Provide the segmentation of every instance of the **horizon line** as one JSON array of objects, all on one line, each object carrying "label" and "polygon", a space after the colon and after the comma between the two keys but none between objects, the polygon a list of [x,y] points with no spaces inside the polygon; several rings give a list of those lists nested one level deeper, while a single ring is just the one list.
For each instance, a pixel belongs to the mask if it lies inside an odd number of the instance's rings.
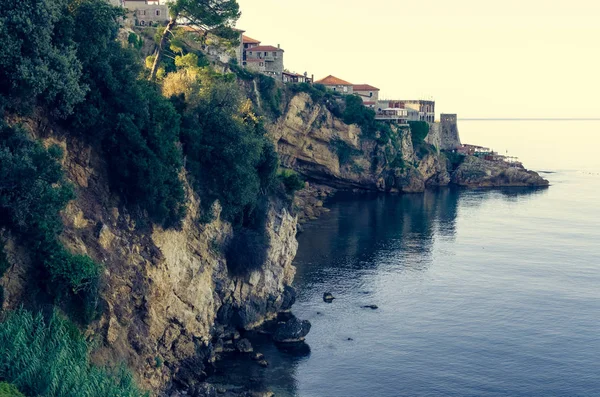
[{"label": "horizon line", "polygon": [[600,121],[600,117],[587,117],[579,118],[581,117],[567,118],[546,118],[542,117],[536,118],[523,118],[515,117],[517,118],[505,117],[506,118],[498,117],[481,118],[473,117],[466,117],[464,118],[458,118],[458,120],[467,121]]}]

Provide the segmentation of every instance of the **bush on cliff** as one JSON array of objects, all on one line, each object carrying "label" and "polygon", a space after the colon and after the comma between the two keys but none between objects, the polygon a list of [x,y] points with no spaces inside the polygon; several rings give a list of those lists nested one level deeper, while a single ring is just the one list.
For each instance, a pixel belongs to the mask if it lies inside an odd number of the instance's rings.
[{"label": "bush on cliff", "polygon": [[66,181],[58,159],[63,155],[59,147],[51,147],[48,151],[39,143],[28,138],[24,131],[3,124],[0,128],[0,216],[0,228],[5,228],[21,238],[22,242],[29,248],[35,262],[40,265],[40,286],[45,285],[46,289],[52,296],[77,302],[83,306],[88,314],[93,311],[94,298],[93,293],[99,277],[99,266],[87,257],[73,254],[65,250],[57,239],[62,230],[62,221],[59,213],[74,196],[72,188]]},{"label": "bush on cliff", "polygon": [[297,173],[290,169],[282,169],[278,174],[279,179],[283,183],[286,193],[293,196],[295,192],[304,188],[305,186],[305,182]]},{"label": "bush on cliff", "polygon": [[[8,314],[0,325],[0,379],[11,383],[26,395],[44,397],[141,397],[146,395],[137,388],[130,373],[123,369],[113,369],[98,367],[91,364],[89,358],[89,346],[76,328],[63,319],[55,312],[48,318],[20,309]],[[3,390],[12,390],[9,386],[0,386],[0,397]]]},{"label": "bush on cliff", "polygon": [[[274,180],[278,163],[277,155],[272,144],[265,135],[266,131],[262,121],[254,112],[250,101],[242,99],[240,89],[230,77],[205,72],[197,74],[200,82],[198,91],[184,93],[185,102],[178,107],[182,112],[183,121],[181,138],[186,159],[186,165],[193,187],[201,198],[203,209],[207,212],[215,200],[219,200],[223,208],[222,217],[237,224],[244,224],[244,219],[256,206],[261,195],[267,194]],[[175,97],[174,101],[180,100]]]},{"label": "bush on cliff", "polygon": [[4,382],[0,382],[0,397],[25,397],[14,385]]},{"label": "bush on cliff", "polygon": [[413,146],[415,148],[417,148],[423,143],[429,132],[429,124],[424,121],[409,121],[408,123],[410,127]]}]

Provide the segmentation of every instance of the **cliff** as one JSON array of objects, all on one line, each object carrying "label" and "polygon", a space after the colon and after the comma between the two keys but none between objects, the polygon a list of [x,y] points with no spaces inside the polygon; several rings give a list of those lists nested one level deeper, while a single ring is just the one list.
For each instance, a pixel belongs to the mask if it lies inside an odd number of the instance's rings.
[{"label": "cliff", "polygon": [[[228,270],[223,248],[232,236],[232,226],[219,218],[219,208],[216,204],[216,218],[208,224],[198,222],[199,200],[186,183],[187,214],[180,228],[166,230],[143,221],[144,217],[134,217],[117,198],[109,192],[105,162],[94,149],[73,138],[64,138],[51,130],[44,139],[44,143],[57,143],[64,149],[63,166],[70,181],[75,185],[77,197],[63,212],[64,231],[60,240],[73,252],[86,254],[103,265],[103,279],[99,296],[100,317],[87,328],[87,335],[98,342],[99,347],[94,353],[95,362],[112,364],[124,362],[131,368],[144,388],[157,392],[172,384],[187,386],[202,378],[205,365],[215,358],[214,346],[240,336],[235,329],[251,329],[290,307],[294,299],[294,293],[290,286],[296,272],[291,263],[297,250],[296,233],[297,218],[283,205],[273,201],[269,204],[265,227],[270,241],[265,262],[260,269],[243,276],[232,275]],[[35,291],[27,252],[18,243],[9,237],[6,249],[11,267],[0,280],[5,292],[4,310],[31,304]]]},{"label": "cliff", "polygon": [[314,102],[307,93],[301,93],[292,97],[283,115],[270,129],[270,136],[276,144],[282,165],[295,170],[317,185],[324,185],[338,189],[412,193],[421,192],[429,185],[446,185],[449,181],[445,165],[440,161],[437,151],[430,147],[420,153],[415,152],[409,129],[393,129],[395,135],[386,143],[381,143],[378,139],[365,137],[357,125],[346,125],[325,106]]},{"label": "cliff", "polygon": [[325,106],[314,102],[308,94],[300,93],[291,98],[281,118],[270,127],[270,136],[276,144],[283,165],[300,173],[309,181],[310,186],[299,194],[295,204],[301,208],[301,220],[309,219],[323,212],[322,201],[335,190],[376,191],[395,193],[419,193],[430,187],[446,186],[450,184],[471,187],[502,186],[547,186],[548,182],[534,172],[502,162],[487,161],[468,155],[460,165],[452,165],[441,151],[461,144],[455,115],[442,115],[442,122],[429,124],[429,132],[421,143],[413,144],[410,128],[392,128],[393,135],[388,142],[364,136],[357,125],[346,125]]}]

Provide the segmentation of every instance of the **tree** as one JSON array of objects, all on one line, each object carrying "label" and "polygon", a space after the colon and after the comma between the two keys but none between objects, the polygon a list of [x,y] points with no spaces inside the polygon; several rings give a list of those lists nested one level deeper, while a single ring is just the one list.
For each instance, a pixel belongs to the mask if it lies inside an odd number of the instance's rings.
[{"label": "tree", "polygon": [[175,0],[169,4],[171,17],[161,37],[156,53],[150,76],[150,80],[154,80],[162,58],[163,53],[171,36],[179,18],[185,18],[202,30],[205,36],[209,33],[213,33],[218,35],[229,34],[231,25],[240,17],[239,5],[236,0]]},{"label": "tree", "polygon": [[30,111],[36,104],[45,107],[49,114],[62,118],[70,114],[74,105],[83,100],[87,87],[80,82],[81,65],[76,55],[76,47],[71,34],[73,22],[67,8],[68,0],[0,0],[0,42],[2,46],[0,53],[0,109],[4,107],[12,111],[23,112]]}]

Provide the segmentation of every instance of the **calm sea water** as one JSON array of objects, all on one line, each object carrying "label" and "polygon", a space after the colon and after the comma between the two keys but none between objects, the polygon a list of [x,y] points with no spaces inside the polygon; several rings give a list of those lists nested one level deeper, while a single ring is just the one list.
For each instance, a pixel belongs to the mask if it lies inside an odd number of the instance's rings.
[{"label": "calm sea water", "polygon": [[[312,322],[312,330],[306,339],[311,351],[302,353],[281,351],[266,341],[255,339],[255,347],[265,354],[271,365],[265,370],[249,362],[239,361],[224,364],[229,375],[247,376],[273,390],[278,397],[449,396],[600,396],[600,169],[591,164],[583,170],[562,170],[545,175],[552,183],[551,188],[482,190],[443,189],[422,195],[341,197],[330,204],[331,212],[309,224],[299,238],[299,251],[295,263],[298,269],[295,285],[300,293],[293,313]],[[337,298],[331,305],[321,300],[324,291],[332,292]],[[372,303],[380,307],[376,310],[361,308]]]}]

